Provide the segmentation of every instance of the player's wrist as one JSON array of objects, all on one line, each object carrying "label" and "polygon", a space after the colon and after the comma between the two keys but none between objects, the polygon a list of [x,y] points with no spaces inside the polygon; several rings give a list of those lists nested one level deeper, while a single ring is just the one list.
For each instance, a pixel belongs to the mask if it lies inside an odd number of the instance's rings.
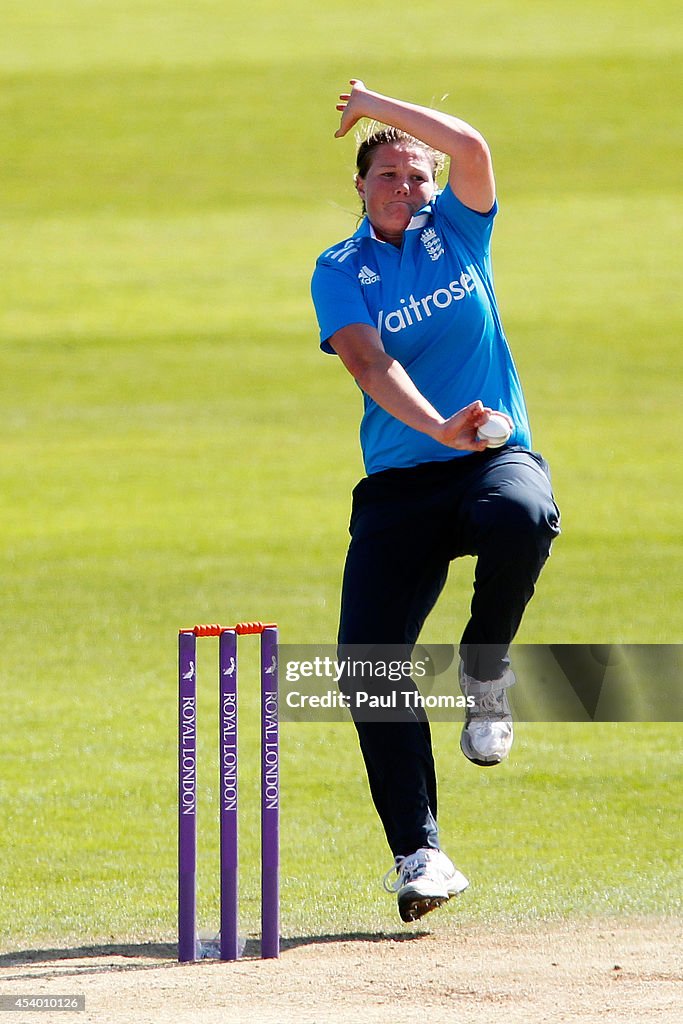
[{"label": "player's wrist", "polygon": [[387,97],[372,90],[364,89],[361,97],[360,110],[362,111],[361,116],[378,121],[382,120],[382,114],[386,112]]},{"label": "player's wrist", "polygon": [[426,431],[432,439],[440,443],[444,443],[446,423],[446,419],[436,413],[435,415]]}]

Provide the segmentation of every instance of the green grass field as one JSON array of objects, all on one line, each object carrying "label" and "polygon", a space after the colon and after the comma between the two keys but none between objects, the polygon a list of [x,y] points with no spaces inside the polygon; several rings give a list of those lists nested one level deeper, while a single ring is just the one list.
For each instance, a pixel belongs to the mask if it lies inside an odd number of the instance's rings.
[{"label": "green grass field", "polygon": [[[101,941],[173,940],[175,927],[175,644],[177,627],[201,621],[275,618],[287,643],[333,642],[351,488],[362,471],[357,442],[359,399],[344,369],[319,353],[307,283],[318,252],[354,229],[353,140],[334,141],[336,95],[354,75],[379,89],[456,113],[480,127],[493,149],[501,209],[494,238],[494,266],[502,315],[524,382],[536,443],[550,461],[564,528],[518,638],[525,642],[681,642],[680,287],[680,34],[678,4],[664,0],[651,9],[633,0],[438,5],[430,0],[402,18],[384,1],[353,12],[336,0],[316,11],[302,1],[253,0],[246,10],[215,0],[0,1],[0,197],[1,504],[3,582],[0,947],[5,950]],[[513,759],[494,774],[476,772],[459,756],[455,728],[437,727],[443,842],[474,884],[457,912],[434,921],[434,928],[455,927],[458,920],[679,912],[680,725],[658,724],[520,726]],[[376,888],[388,861],[350,728],[306,725],[283,728],[283,930],[288,936],[396,929],[395,905]],[[203,924],[214,918],[217,888],[213,752],[214,652],[205,647],[199,669],[205,688]],[[245,717],[244,927],[256,928],[256,706],[252,695]],[[455,565],[446,594],[424,630],[427,642],[455,642],[467,611],[472,564]]]}]

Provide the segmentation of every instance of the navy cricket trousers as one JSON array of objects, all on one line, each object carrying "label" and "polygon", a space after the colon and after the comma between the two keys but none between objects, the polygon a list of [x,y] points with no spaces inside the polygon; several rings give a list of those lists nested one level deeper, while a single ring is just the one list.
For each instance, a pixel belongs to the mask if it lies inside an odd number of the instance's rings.
[{"label": "navy cricket trousers", "polygon": [[[445,584],[451,560],[468,554],[476,557],[471,615],[460,640],[466,673],[480,679],[497,679],[505,667],[507,653],[559,528],[560,515],[552,494],[547,464],[540,455],[514,445],[404,469],[388,470],[363,478],[354,490],[350,528],[351,538],[344,571],[338,641],[342,644],[396,644],[411,649]],[[394,856],[405,856],[424,846],[438,847],[437,814],[437,788],[429,725],[424,713],[398,721],[355,721],[372,796]]]}]

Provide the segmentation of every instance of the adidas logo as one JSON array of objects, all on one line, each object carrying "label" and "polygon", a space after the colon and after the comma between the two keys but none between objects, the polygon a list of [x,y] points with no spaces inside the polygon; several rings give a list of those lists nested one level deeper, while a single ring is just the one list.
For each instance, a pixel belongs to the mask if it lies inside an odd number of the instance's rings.
[{"label": "adidas logo", "polygon": [[361,284],[366,285],[370,285],[380,281],[380,276],[377,272],[370,269],[367,265],[363,265],[358,274],[358,278]]}]

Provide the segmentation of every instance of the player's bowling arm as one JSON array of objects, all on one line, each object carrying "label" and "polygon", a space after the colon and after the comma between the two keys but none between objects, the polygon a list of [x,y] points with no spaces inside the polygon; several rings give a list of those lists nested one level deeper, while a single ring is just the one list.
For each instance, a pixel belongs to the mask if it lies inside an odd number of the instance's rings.
[{"label": "player's bowling arm", "polygon": [[329,343],[363,391],[387,412],[410,427],[428,435],[443,444],[456,449],[482,451],[487,443],[476,440],[476,430],[487,418],[490,410],[484,408],[481,402],[476,402],[448,418],[443,417],[421,393],[401,364],[387,353],[377,330],[368,324],[350,324],[338,331],[329,339]]}]

